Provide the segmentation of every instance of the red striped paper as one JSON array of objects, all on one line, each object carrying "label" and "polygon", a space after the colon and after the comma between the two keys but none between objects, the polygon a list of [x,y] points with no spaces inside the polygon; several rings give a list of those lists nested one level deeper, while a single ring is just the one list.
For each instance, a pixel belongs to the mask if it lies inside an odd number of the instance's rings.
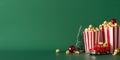
[{"label": "red striped paper", "polygon": [[84,32],[84,40],[85,48],[85,52],[88,53],[89,51],[89,49],[94,48],[96,43],[97,45],[98,43],[100,39],[99,40],[100,36],[100,31],[97,32]]},{"label": "red striped paper", "polygon": [[[102,30],[102,34],[101,32],[102,36],[104,36],[104,38],[102,38],[104,42],[110,44],[110,52],[113,53],[116,48],[120,48],[120,40],[119,42],[120,38],[120,27],[105,27],[100,30]],[[103,34],[103,32],[104,32],[104,33]]]}]

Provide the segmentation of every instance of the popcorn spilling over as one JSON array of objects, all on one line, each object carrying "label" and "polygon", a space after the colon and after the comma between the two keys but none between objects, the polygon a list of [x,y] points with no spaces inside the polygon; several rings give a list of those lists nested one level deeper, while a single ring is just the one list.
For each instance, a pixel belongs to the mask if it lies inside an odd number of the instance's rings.
[{"label": "popcorn spilling over", "polygon": [[96,27],[96,28],[92,26],[94,25],[89,25],[89,27],[85,29],[85,32],[96,32],[100,30]]},{"label": "popcorn spilling over", "polygon": [[85,29],[84,34],[84,38],[85,52],[88,53],[89,53],[89,49],[94,48],[96,43],[97,44],[98,44],[100,36],[100,31],[97,27],[93,27],[93,25],[89,25],[89,27]]},{"label": "popcorn spilling over", "polygon": [[119,26],[116,22],[112,23],[112,19],[110,22],[106,21],[103,22],[103,24],[99,25],[99,28],[106,27],[115,27]]}]

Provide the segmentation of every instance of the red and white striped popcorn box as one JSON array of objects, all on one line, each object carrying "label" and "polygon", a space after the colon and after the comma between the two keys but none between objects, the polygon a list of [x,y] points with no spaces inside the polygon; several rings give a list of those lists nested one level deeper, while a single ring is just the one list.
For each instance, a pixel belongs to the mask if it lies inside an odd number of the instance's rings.
[{"label": "red and white striped popcorn box", "polygon": [[113,53],[116,48],[120,48],[120,27],[116,26],[117,27],[112,27],[108,26],[110,27],[102,27],[101,31],[102,31],[101,35],[102,33],[102,38],[104,42],[110,44],[110,52]]},{"label": "red and white striped popcorn box", "polygon": [[100,39],[105,43],[110,44],[110,36],[108,35],[110,35],[109,31],[109,27],[105,27],[101,26],[103,27],[99,29],[101,29],[101,33],[99,34],[101,34],[101,38]]},{"label": "red and white striped popcorn box", "polygon": [[90,31],[88,32],[84,32],[84,39],[85,51],[87,53],[89,53],[89,49],[94,48],[96,43],[97,45],[100,39],[100,31],[94,32]]},{"label": "red and white striped popcorn box", "polygon": [[120,27],[109,27],[109,31],[110,35],[109,33],[110,41],[110,46],[111,44],[110,49],[111,53],[113,53],[116,48],[120,48]]}]

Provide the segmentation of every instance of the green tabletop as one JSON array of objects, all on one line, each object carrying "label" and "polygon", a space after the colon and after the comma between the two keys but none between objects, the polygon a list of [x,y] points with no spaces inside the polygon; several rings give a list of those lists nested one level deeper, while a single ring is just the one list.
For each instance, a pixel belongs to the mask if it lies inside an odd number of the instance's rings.
[{"label": "green tabletop", "polygon": [[120,56],[112,56],[111,54],[107,55],[91,55],[84,53],[82,53],[79,55],[72,54],[68,55],[64,54],[66,53],[62,53],[58,55],[56,55],[56,60],[119,60],[120,58]]},{"label": "green tabletop", "polygon": [[5,52],[1,51],[0,54],[0,60],[119,60],[120,58],[120,56],[119,55],[115,56],[109,55],[92,55],[92,56],[88,54],[82,53],[79,55],[72,54],[68,55],[67,55],[63,52],[62,52],[59,54],[57,54],[53,51],[3,51]]}]

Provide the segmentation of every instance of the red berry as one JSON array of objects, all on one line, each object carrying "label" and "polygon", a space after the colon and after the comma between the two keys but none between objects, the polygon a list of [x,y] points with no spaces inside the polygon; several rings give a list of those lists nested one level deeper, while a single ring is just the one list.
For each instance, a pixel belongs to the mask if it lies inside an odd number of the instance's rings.
[{"label": "red berry", "polygon": [[68,50],[71,52],[73,52],[75,49],[75,47],[73,46],[69,46]]},{"label": "red berry", "polygon": [[111,20],[112,24],[116,23],[116,19],[114,18],[112,19]]}]

